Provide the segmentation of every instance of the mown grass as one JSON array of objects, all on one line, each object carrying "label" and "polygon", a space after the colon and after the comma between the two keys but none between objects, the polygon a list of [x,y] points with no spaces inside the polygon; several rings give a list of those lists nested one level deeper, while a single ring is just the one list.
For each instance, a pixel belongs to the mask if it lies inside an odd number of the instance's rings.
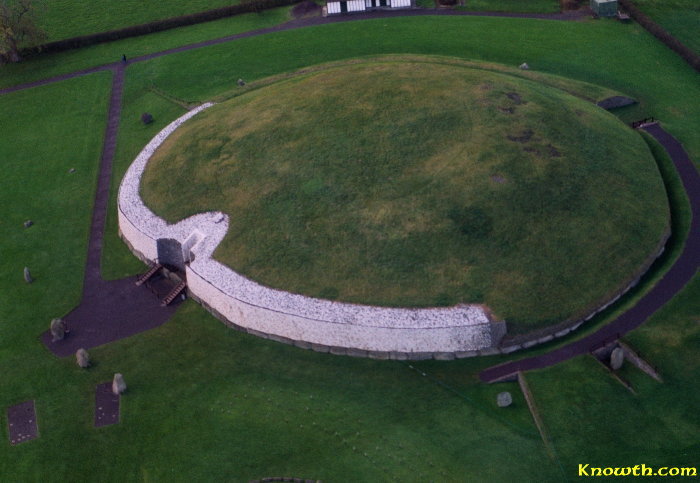
[{"label": "mown grass", "polygon": [[694,409],[700,404],[700,387],[697,383],[697,373],[700,368],[700,356],[691,348],[700,343],[700,283],[696,278],[683,292],[649,321],[625,338],[648,362],[657,367],[665,382],[658,383],[627,363],[620,374],[634,386],[636,394],[630,392],[608,374],[606,370],[590,356],[583,356],[549,369],[528,373],[528,379],[548,431],[569,477],[576,478],[579,464],[603,467],[626,467],[644,463],[649,467],[698,467],[697,455],[700,449],[697,436],[700,431],[700,418]]},{"label": "mown grass", "polygon": [[680,41],[699,54],[700,52],[700,4],[696,0],[633,0],[636,5],[646,14],[666,30]]},{"label": "mown grass", "polygon": [[5,87],[63,74],[89,67],[119,62],[124,54],[130,59],[137,56],[160,51],[188,44],[268,27],[288,21],[290,6],[250,14],[246,14],[187,27],[92,46],[50,55],[39,55],[16,64],[0,65],[0,86]]},{"label": "mown grass", "polygon": [[560,2],[556,0],[465,0],[464,5],[458,8],[469,11],[502,12],[529,13],[555,13],[560,11]]},{"label": "mown grass", "polygon": [[[2,351],[16,355],[36,343],[38,332],[48,326],[51,316],[59,316],[72,308],[79,300],[97,172],[103,135],[110,78],[106,72],[97,75],[0,97],[0,128],[2,135],[0,154],[4,174],[0,180],[0,205],[4,207],[0,225],[3,234],[0,278],[2,285],[2,302],[0,306],[0,323],[2,327]],[[29,268],[36,281],[30,285],[25,284],[22,275],[24,266]],[[28,228],[22,227],[25,220],[32,220],[35,224]]]},{"label": "mown grass", "polygon": [[123,0],[116,2],[105,0],[80,1],[68,0],[52,0],[45,2],[45,7],[39,11],[39,25],[47,33],[49,41],[112,30],[138,24],[142,24],[161,19],[179,16],[239,3],[234,0],[190,0],[184,1],[169,0],[154,2],[145,2],[138,0]]},{"label": "mown grass", "polygon": [[[26,287],[13,269],[0,273],[0,361],[2,374],[1,407],[36,398],[41,438],[12,448],[7,441],[7,426],[3,424],[4,451],[0,451],[0,474],[11,480],[67,481],[94,474],[104,481],[214,479],[240,481],[274,475],[346,481],[426,480],[562,481],[557,464],[547,457],[514,384],[488,386],[477,383],[478,371],[501,358],[412,364],[428,375],[424,376],[401,363],[362,361],[307,352],[232,332],[196,306],[186,304],[174,320],[159,329],[91,351],[97,366],[80,372],[71,359],[56,361],[36,339],[51,317],[70,309],[79,295],[84,249],[66,250],[77,261]],[[620,114],[626,120],[654,114],[681,140],[696,160],[700,154],[700,106],[689,101],[699,96],[695,73],[638,27],[605,22],[586,25],[488,19],[425,18],[356,23],[269,37],[128,67],[125,103],[115,173],[118,178],[150,133],[137,119],[143,110],[152,110],[159,124],[175,118],[181,111],[147,91],[152,82],[169,94],[187,100],[205,99],[227,92],[238,77],[250,80],[329,60],[388,52],[437,53],[517,65],[524,60],[537,69],[613,87],[639,98],[643,104]],[[663,386],[634,384],[640,395],[632,398],[593,367],[562,366],[528,377],[565,470],[572,476],[582,456],[621,464],[689,462],[684,457],[698,452],[691,439],[697,432],[697,356],[697,286],[697,281],[657,319],[654,332],[636,338],[648,325],[629,338],[672,382]],[[39,132],[38,120],[80,108],[67,102],[71,94],[90,92],[86,84],[71,84],[71,90],[27,91],[13,110],[0,110],[3,127],[17,123],[17,137]],[[122,424],[99,430],[92,429],[93,387],[122,370],[131,389],[122,401]],[[92,49],[30,64],[18,76],[35,78],[119,58],[123,44],[117,43],[106,50]],[[68,224],[52,224],[43,241],[22,242],[29,254],[35,246],[42,252],[73,244]],[[91,195],[70,206],[57,205],[55,215],[68,216],[87,231],[90,209],[80,210]],[[117,242],[114,227],[108,233],[106,257],[115,273],[129,270],[112,256]],[[517,400],[512,408],[497,411],[493,400],[500,390],[512,390]],[[35,172],[36,186],[60,186],[61,172]],[[204,33],[185,28],[167,37],[170,46]],[[34,190],[11,198],[12,208],[41,198]],[[139,43],[141,50],[158,49],[163,37],[150,36]],[[98,145],[104,129],[97,118],[92,131]],[[77,133],[59,135],[59,142],[76,142]],[[4,177],[28,167],[21,163],[5,170]],[[3,135],[0,149],[11,150],[12,143]],[[22,214],[8,228],[21,230]],[[106,106],[107,90],[100,95]]]},{"label": "mown grass", "polygon": [[[700,158],[700,138],[696,136],[698,105],[688,101],[700,96],[700,85],[694,80],[696,75],[688,65],[637,25],[614,22],[563,22],[543,20],[437,17],[400,17],[391,21],[373,20],[312,27],[270,34],[262,41],[258,38],[242,39],[234,43],[207,48],[207,56],[197,50],[155,59],[146,65],[135,65],[129,69],[145,83],[152,82],[167,92],[183,99],[205,101],[232,87],[232,82],[239,78],[250,81],[328,61],[372,55],[404,53],[453,56],[464,59],[483,60],[516,66],[525,61],[536,71],[555,74],[616,89],[640,100],[640,105],[622,115],[625,121],[653,115],[681,140],[694,158]],[[652,75],[663,67],[665,76]]]},{"label": "mown grass", "polygon": [[[532,82],[481,70],[397,60],[386,63],[370,63],[341,67],[262,88],[212,108],[174,134],[155,155],[146,171],[142,193],[147,204],[171,223],[201,211],[221,210],[232,215],[229,233],[214,255],[222,262],[263,284],[313,296],[379,305],[424,306],[484,303],[509,322],[512,331],[525,330],[583,315],[626,284],[649,256],[655,254],[667,225],[668,211],[659,172],[642,139],[592,104]],[[298,95],[314,91],[313,99]]]}]

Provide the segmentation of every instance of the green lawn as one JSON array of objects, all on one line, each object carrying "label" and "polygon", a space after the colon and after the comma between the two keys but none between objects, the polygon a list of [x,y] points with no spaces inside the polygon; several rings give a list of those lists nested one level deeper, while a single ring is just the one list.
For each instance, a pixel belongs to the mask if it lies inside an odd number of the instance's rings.
[{"label": "green lawn", "polygon": [[15,64],[0,65],[0,88],[71,72],[93,66],[113,63],[121,60],[123,54],[129,58],[173,48],[183,45],[268,27],[282,23],[290,19],[289,11],[292,7],[283,7],[255,13],[241,15],[195,25],[117,41],[99,44],[84,48],[50,55],[43,55]]},{"label": "green lawn", "polygon": [[[484,386],[475,379],[480,369],[503,360],[495,358],[414,364],[425,376],[405,363],[360,360],[313,353],[247,336],[226,328],[196,305],[187,303],[172,321],[158,329],[91,351],[96,367],[81,372],[70,358],[56,361],[37,341],[51,318],[69,311],[79,297],[95,173],[106,112],[108,75],[100,75],[0,97],[0,158],[6,163],[0,192],[5,210],[0,278],[0,370],[3,375],[0,408],[29,399],[36,399],[41,438],[12,448],[7,442],[7,427],[3,423],[0,474],[13,481],[73,481],[93,473],[105,481],[146,480],[246,480],[268,476],[292,476],[330,481],[514,481],[562,481],[561,467],[572,480],[578,463],[697,465],[698,403],[698,281],[651,322],[633,333],[628,339],[663,372],[664,385],[628,374],[639,395],[632,396],[585,358],[528,376],[559,460],[549,459],[515,385]],[[282,33],[129,66],[115,173],[118,179],[143,144],[161,127],[185,111],[149,90],[152,84],[172,97],[199,101],[228,93],[237,78],[252,80],[322,62],[385,53],[441,54],[517,65],[526,60],[534,69],[607,86],[641,99],[641,105],[621,112],[626,121],[653,114],[683,142],[695,160],[700,159],[700,105],[688,101],[700,97],[696,73],[636,25],[436,17],[357,22]],[[200,26],[68,53],[2,69],[3,85],[118,59],[127,44],[144,53],[226,31],[225,22],[215,28]],[[98,430],[92,428],[93,387],[122,371],[130,388],[122,400],[122,424]],[[108,230],[105,259],[113,275],[131,272],[139,265],[119,249],[114,222]],[[502,389],[514,392],[515,406],[498,411],[493,400]],[[25,264],[38,276],[35,284],[25,285],[20,276]],[[144,127],[137,117],[152,110],[158,124]],[[67,178],[67,169],[75,166],[82,178]],[[26,231],[20,224],[29,217],[38,223]],[[27,161],[40,158],[53,160],[39,167]],[[66,179],[76,179],[76,186],[62,184]]]},{"label": "green lawn", "polygon": [[[666,196],[656,165],[643,140],[615,118],[590,103],[537,82],[428,59],[416,63],[411,57],[334,68],[264,87],[211,108],[175,133],[156,154],[146,171],[142,190],[146,204],[172,223],[202,211],[221,210],[231,215],[230,232],[214,255],[219,260],[264,285],[314,296],[375,305],[425,306],[485,303],[494,313],[508,321],[512,333],[584,316],[630,282],[649,256],[655,255],[668,223]],[[311,100],[299,93],[314,92]]]},{"label": "green lawn", "polygon": [[[2,354],[17,357],[30,347],[36,345],[38,333],[46,328],[51,318],[69,311],[78,302],[82,284],[89,226],[104,128],[110,80],[107,72],[95,75],[0,97],[0,129],[2,133],[0,152],[4,174],[0,180],[0,205],[6,208],[0,218],[0,228],[3,234],[0,274],[2,297],[0,305],[0,325],[3,336]],[[23,283],[22,272],[27,265],[36,281],[30,285]],[[35,225],[25,229],[22,223],[31,219]],[[9,364],[12,359],[2,358],[2,364]],[[2,384],[12,384],[7,379]],[[6,365],[4,373],[11,367]]]},{"label": "green lawn", "polygon": [[464,6],[459,8],[469,11],[502,12],[527,13],[556,13],[560,11],[560,4],[559,0],[464,0]]},{"label": "green lawn", "polygon": [[45,8],[40,10],[39,24],[46,32],[50,41],[117,29],[133,25],[146,23],[156,20],[189,14],[240,3],[235,0],[189,0],[185,1],[171,0],[160,1],[122,0],[117,2],[106,0],[50,0],[45,2]]},{"label": "green lawn", "polygon": [[697,374],[700,369],[700,356],[693,348],[700,344],[700,282],[697,278],[683,293],[649,321],[626,338],[643,357],[658,369],[665,381],[659,384],[626,362],[620,374],[634,386],[636,394],[630,392],[610,376],[604,368],[590,356],[584,356],[552,368],[528,374],[528,380],[553,443],[570,478],[577,477],[578,463],[594,466],[632,466],[643,463],[653,467],[698,467],[700,417],[695,409],[700,405],[700,386],[697,382]]},{"label": "green lawn", "polygon": [[642,11],[659,24],[672,35],[700,55],[700,4],[697,0],[632,0]]}]

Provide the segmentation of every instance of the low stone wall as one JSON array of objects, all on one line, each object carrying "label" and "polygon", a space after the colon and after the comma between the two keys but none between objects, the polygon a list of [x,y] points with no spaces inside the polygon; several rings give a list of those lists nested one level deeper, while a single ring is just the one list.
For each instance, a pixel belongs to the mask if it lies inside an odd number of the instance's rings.
[{"label": "low stone wall", "polygon": [[148,160],[162,142],[183,123],[212,104],[207,103],[189,112],[166,127],[144,148],[126,173],[119,190],[118,211],[120,234],[134,253],[144,261],[155,262],[158,258],[158,239],[176,239],[181,245],[190,295],[213,313],[231,325],[253,334],[312,349],[341,354],[398,359],[432,358],[447,359],[477,355],[483,351],[492,352],[507,331],[504,321],[492,321],[487,308],[480,305],[461,305],[453,307],[420,309],[376,307],[317,299],[265,287],[244,277],[212,258],[213,251],[228,231],[228,216],[219,212],[202,213],[169,225],[145,206],[139,195],[141,177]]}]

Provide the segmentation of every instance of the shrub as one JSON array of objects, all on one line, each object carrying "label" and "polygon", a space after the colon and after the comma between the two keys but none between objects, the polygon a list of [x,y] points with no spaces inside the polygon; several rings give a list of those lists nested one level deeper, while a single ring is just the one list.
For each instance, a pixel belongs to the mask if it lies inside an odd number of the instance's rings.
[{"label": "shrub", "polygon": [[149,113],[146,112],[141,115],[141,120],[144,125],[146,125],[152,123],[154,119],[153,120],[153,116]]}]

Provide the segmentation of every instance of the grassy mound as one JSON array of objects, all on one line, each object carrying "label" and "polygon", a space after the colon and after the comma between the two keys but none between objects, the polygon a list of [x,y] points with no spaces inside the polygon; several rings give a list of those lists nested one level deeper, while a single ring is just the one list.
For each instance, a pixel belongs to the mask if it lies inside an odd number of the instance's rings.
[{"label": "grassy mound", "polygon": [[201,211],[220,210],[231,214],[231,229],[214,256],[238,271],[263,284],[313,296],[380,305],[426,306],[482,302],[510,322],[517,333],[583,314],[623,286],[656,248],[669,219],[665,192],[652,156],[639,136],[599,108],[558,89],[518,77],[479,69],[427,62],[368,62],[323,70],[272,84],[226,101],[185,124],[157,151],[144,176],[142,191],[146,205],[172,222]]}]

